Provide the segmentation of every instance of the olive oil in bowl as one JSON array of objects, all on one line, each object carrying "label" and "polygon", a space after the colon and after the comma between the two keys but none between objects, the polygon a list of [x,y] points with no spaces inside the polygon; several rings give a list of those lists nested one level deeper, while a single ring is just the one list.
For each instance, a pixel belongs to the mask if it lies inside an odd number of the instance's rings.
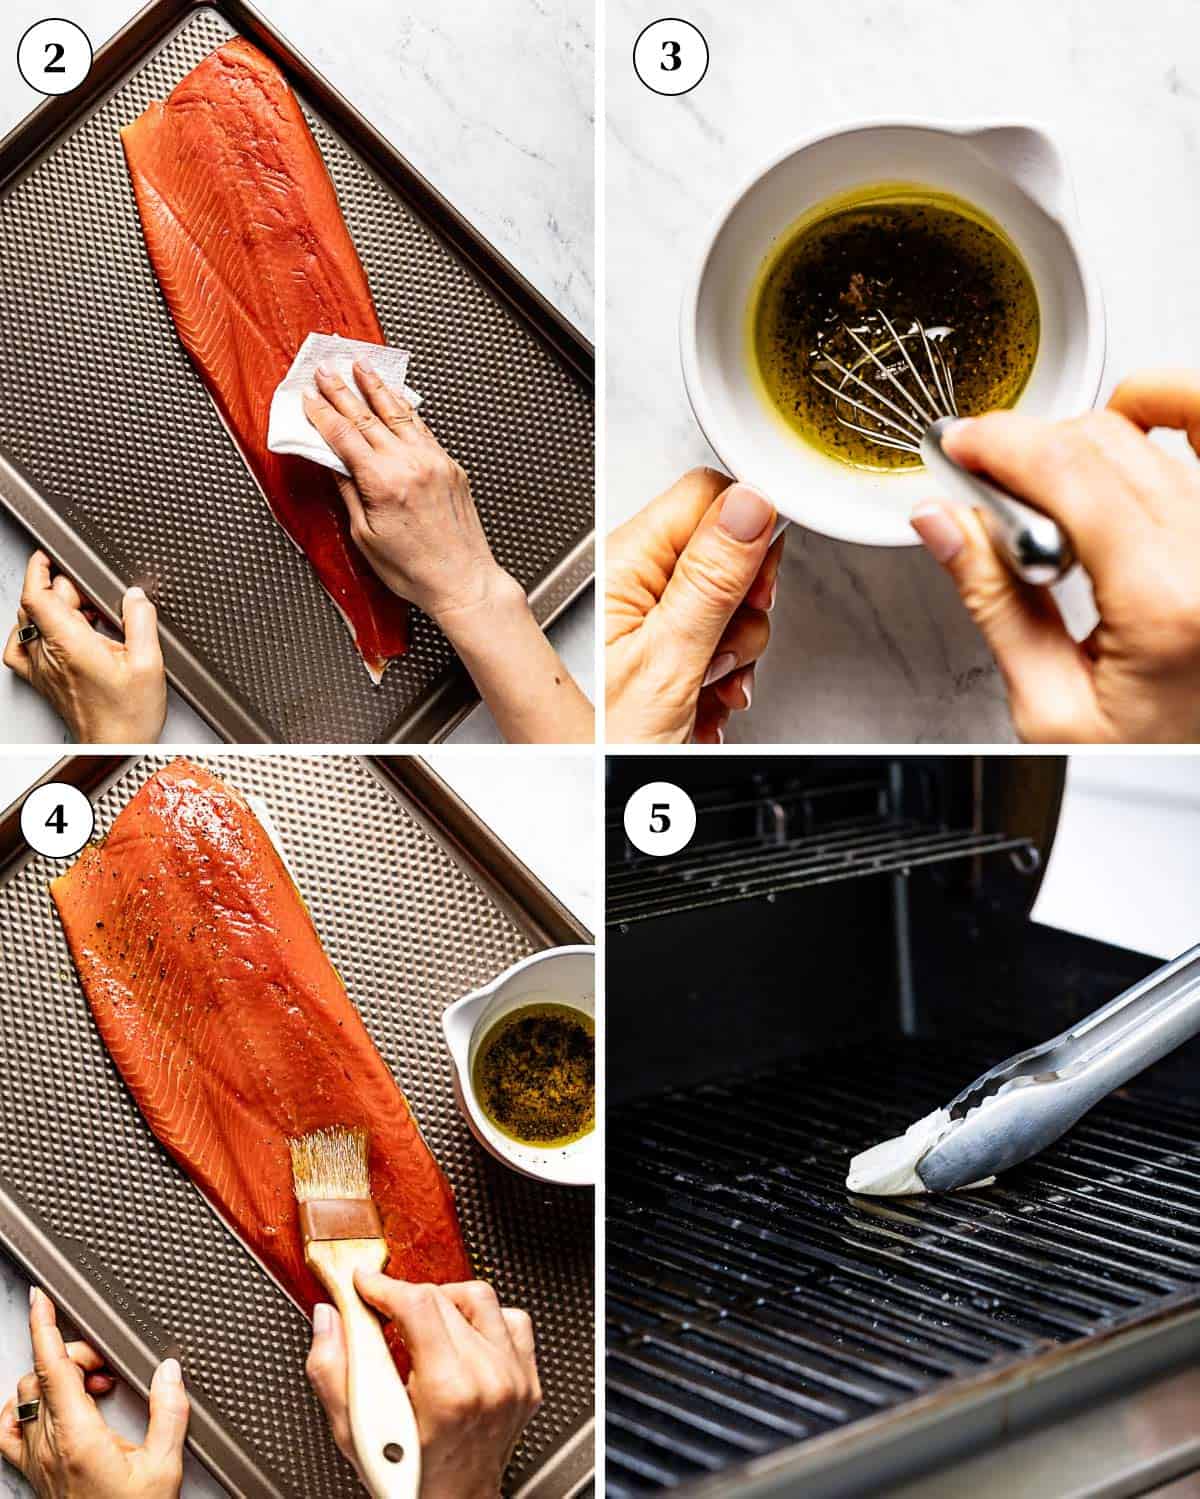
[{"label": "olive oil in bowl", "polygon": [[848,329],[873,348],[886,342],[885,314],[901,336],[918,321],[936,340],[950,370],[958,409],[963,416],[1014,405],[1031,376],[1040,337],[1040,314],[1033,280],[1016,247],[997,223],[967,202],[949,194],[913,184],[882,184],[824,202],[787,231],[759,274],[749,307],[749,344],[754,376],[765,398],[792,430],[827,456],[854,467],[884,472],[920,467],[919,456],[877,444],[837,419],[854,415],[812,376],[829,370],[828,357],[888,390]]},{"label": "olive oil in bowl", "polygon": [[565,1004],[547,1002],[526,1004],[509,1012],[488,1031],[478,1046],[472,1071],[473,1092],[485,1115],[495,1128],[519,1143],[541,1149],[564,1147],[592,1132],[595,1121],[594,1082],[595,1060],[594,1022],[588,1014]]}]

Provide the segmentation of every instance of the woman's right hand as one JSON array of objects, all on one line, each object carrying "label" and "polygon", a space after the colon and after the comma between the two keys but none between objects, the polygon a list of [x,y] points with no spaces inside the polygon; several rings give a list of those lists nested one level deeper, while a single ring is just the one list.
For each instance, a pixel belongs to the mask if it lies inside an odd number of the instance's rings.
[{"label": "woman's right hand", "polygon": [[448,631],[453,615],[485,606],[496,596],[521,590],[495,560],[481,524],[465,471],[446,451],[409,402],[387,386],[375,370],[361,362],[354,365],[356,391],[331,369],[317,369],[314,392],[305,393],[304,404],[309,420],[350,471],[352,477],[334,476],[348,513],[351,536],[385,586],[426,613]]},{"label": "woman's right hand", "polygon": [[784,536],[770,542],[776,514],[772,503],[755,490],[711,469],[701,468],[691,471],[608,537],[606,589],[606,658],[607,736],[610,743],[720,743],[730,714],[751,707],[755,664],[766,649]]},{"label": "woman's right hand", "polygon": [[594,711],[535,620],[520,583],[497,563],[488,544],[464,469],[453,460],[403,395],[391,390],[368,364],[354,365],[355,391],[333,371],[317,370],[314,391],[304,395],[308,418],[352,475],[336,477],[354,541],[384,585],[428,614],[446,635],[509,742],[591,742],[594,736]]},{"label": "woman's right hand", "polygon": [[1200,466],[1170,456],[1146,435],[1155,427],[1182,429],[1200,456],[1200,374],[1171,371],[1138,374],[1119,385],[1107,409],[1053,425],[1006,410],[955,424],[945,435],[945,450],[968,468],[984,472],[1062,523],[1093,583],[1101,623],[1081,648],[1072,640],[1046,590],[1022,585],[993,550],[979,514],[930,502],[917,507],[912,522],[931,553],[949,572],[1005,677],[1015,726],[1022,739],[1033,742],[1200,742]]},{"label": "woman's right hand", "polygon": [[[494,1290],[483,1281],[439,1286],[411,1284],[380,1274],[358,1274],[355,1281],[361,1296],[399,1328],[412,1361],[408,1390],[421,1436],[422,1456],[421,1499],[498,1499],[502,1477],[522,1432],[542,1402],[530,1319],[524,1311],[501,1307]],[[346,1458],[357,1464],[348,1413],[346,1344],[340,1318],[334,1308],[323,1303],[315,1308],[313,1341],[307,1364],[307,1374],[328,1416],[335,1441]]]}]

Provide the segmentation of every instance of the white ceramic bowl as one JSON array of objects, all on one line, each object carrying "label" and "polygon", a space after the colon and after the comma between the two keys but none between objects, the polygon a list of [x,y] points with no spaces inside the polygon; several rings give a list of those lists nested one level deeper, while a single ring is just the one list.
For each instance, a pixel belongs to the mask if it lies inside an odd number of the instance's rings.
[{"label": "white ceramic bowl", "polygon": [[1019,402],[1021,410],[1050,419],[1078,413],[1094,404],[1101,383],[1105,350],[1105,322],[1100,288],[1080,246],[1073,192],[1061,153],[1047,134],[1032,126],[992,125],[943,126],[910,121],[855,124],[792,146],[756,175],[718,218],[683,297],[680,331],[681,357],[686,390],[699,426],[728,472],[766,492],[783,516],[837,539],[884,546],[918,545],[908,520],[914,502],[929,492],[923,472],[870,474],[826,457],[791,430],[755,387],[749,368],[748,307],[757,278],[772,249],[793,224],[824,200],[871,184],[902,182],[926,185],[964,198],[997,221],[1015,243],[1032,275],[1041,309],[1041,341],[1032,376]]},{"label": "white ceramic bowl", "polygon": [[544,1150],[523,1144],[502,1133],[490,1122],[477,1101],[472,1080],[478,1047],[494,1025],[510,1012],[532,1002],[555,1002],[574,1008],[595,1019],[595,948],[588,946],[559,947],[536,953],[509,968],[491,983],[450,1005],[443,1015],[443,1028],[453,1065],[456,1095],[460,1108],[477,1141],[495,1157],[524,1175],[546,1182],[565,1185],[594,1185],[597,1175],[597,1131],[567,1145]]}]

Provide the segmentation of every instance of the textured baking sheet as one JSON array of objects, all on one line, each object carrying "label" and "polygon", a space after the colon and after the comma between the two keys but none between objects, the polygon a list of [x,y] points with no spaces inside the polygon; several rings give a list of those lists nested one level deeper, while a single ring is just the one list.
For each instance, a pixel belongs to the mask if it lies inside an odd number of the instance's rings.
[{"label": "textured baking sheet", "polygon": [[[503,895],[461,856],[472,847],[469,826],[436,833],[428,813],[362,761],[351,757],[226,756],[203,761],[237,788],[264,797],[328,950],[380,1050],[410,1099],[429,1143],[452,1181],[475,1270],[495,1283],[505,1303],[527,1306],[535,1322],[546,1401],[514,1459],[508,1491],[513,1493],[553,1465],[564,1444],[586,1432],[593,1408],[593,1193],[545,1189],[510,1172],[479,1150],[457,1110],[439,1022],[443,1008],[545,942],[513,900],[516,876]],[[114,1279],[181,1350],[189,1385],[285,1492],[306,1499],[362,1492],[332,1443],[302,1372],[308,1339],[305,1319],[237,1242],[153,1138],[98,1038],[46,887],[59,863],[32,855],[14,862],[0,885],[0,1181],[14,1188],[45,1230],[90,1246],[93,1279]],[[169,756],[129,763],[96,799],[98,836],[146,777]],[[565,1495],[578,1479],[578,1456],[536,1488],[539,1499]]]},{"label": "textured baking sheet", "polygon": [[[362,743],[440,739],[475,701],[474,689],[444,638],[425,616],[415,615],[409,655],[389,666],[382,687],[373,687],[340,617],[303,558],[276,524],[176,336],[145,251],[118,132],[233,32],[232,15],[263,45],[283,46],[246,6],[224,1],[196,9],[163,40],[164,20],[190,10],[184,0],[160,0],[97,57],[94,88],[130,53],[114,90],[38,145],[38,115],[4,144],[0,171],[0,357],[0,496],[110,614],[116,612],[122,587],[137,580],[158,589],[172,681],[231,740]],[[423,415],[466,468],[496,557],[527,587],[540,620],[552,618],[590,579],[593,519],[593,420],[590,349],[449,209],[298,57],[280,59],[313,127],[370,282],[387,339],[413,349],[412,379],[426,398]],[[318,93],[345,126],[338,135],[311,101]]]}]

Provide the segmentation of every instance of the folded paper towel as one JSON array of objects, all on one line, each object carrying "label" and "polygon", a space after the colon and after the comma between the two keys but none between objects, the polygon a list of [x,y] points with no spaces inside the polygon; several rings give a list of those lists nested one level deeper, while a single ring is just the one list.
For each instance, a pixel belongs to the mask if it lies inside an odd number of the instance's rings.
[{"label": "folded paper towel", "polygon": [[405,384],[405,378],[410,357],[409,351],[326,334],[310,333],[303,342],[287,374],[274,393],[270,407],[267,446],[271,452],[304,457],[349,478],[349,471],[311,424],[304,410],[302,398],[304,390],[313,388],[316,367],[323,364],[334,368],[352,389],[357,390],[352,368],[356,360],[367,360],[388,386],[401,391],[414,407],[420,405],[421,397]]}]

